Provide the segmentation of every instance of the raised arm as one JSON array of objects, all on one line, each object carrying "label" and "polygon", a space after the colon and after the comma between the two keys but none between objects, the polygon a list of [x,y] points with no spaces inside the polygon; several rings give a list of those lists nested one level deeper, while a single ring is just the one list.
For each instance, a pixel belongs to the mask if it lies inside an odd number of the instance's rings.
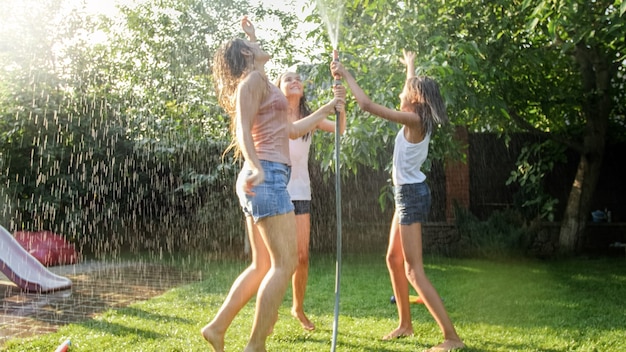
[{"label": "raised arm", "polygon": [[250,42],[256,42],[257,40],[255,32],[255,28],[251,21],[249,20],[247,16],[244,16],[241,21],[242,30],[245,32],[248,37]]},{"label": "raised arm", "polygon": [[[345,132],[346,126],[346,115],[345,106],[346,88],[341,85],[335,85],[333,88],[334,96],[342,100],[335,106],[335,116],[337,111],[339,114],[339,133],[342,134]],[[316,127],[327,132],[335,132],[336,126],[336,121],[328,119],[323,119]]]},{"label": "raised arm", "polygon": [[344,78],[361,109],[372,114],[388,120],[394,122],[405,124],[410,124],[419,119],[419,116],[413,112],[406,112],[394,110],[373,102],[365,92],[360,87],[353,76],[349,73],[341,63],[337,61],[333,61],[331,64],[331,71],[338,74]]},{"label": "raised arm", "polygon": [[415,76],[415,69],[414,62],[416,55],[414,52],[403,49],[403,58],[400,59],[401,62],[406,65],[407,75],[407,79],[411,78]]},{"label": "raised arm", "polygon": [[344,106],[344,99],[336,96],[333,99],[319,108],[314,112],[306,117],[298,120],[290,124],[289,137],[292,139],[296,139],[309,132],[319,125],[322,121],[335,112],[335,106]]}]

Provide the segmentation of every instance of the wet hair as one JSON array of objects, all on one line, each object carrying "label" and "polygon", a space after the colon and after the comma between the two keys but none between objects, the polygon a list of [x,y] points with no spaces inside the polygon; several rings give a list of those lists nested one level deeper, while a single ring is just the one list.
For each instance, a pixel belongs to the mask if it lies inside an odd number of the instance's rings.
[{"label": "wet hair", "polygon": [[234,149],[236,159],[242,155],[237,144],[236,137],[236,121],[235,117],[236,109],[236,92],[239,84],[251,70],[254,57],[250,58],[241,52],[246,49],[251,49],[244,39],[236,38],[221,45],[214,54],[212,70],[217,98],[219,105],[231,116],[230,125],[230,132],[232,137],[232,141],[224,153],[225,154],[232,149]]},{"label": "wet hair", "polygon": [[[298,119],[301,119],[311,114],[312,111],[308,104],[305,93],[303,94],[299,101],[299,110]],[[275,84],[279,89],[281,88],[282,78],[286,75],[292,73],[299,74],[296,72],[288,71],[283,73],[276,79]],[[301,138],[306,141],[310,136],[312,132],[308,132]]]},{"label": "wet hair", "polygon": [[406,84],[408,96],[412,103],[416,104],[416,112],[421,118],[423,128],[426,134],[431,134],[438,126],[446,124],[449,122],[444,101],[441,95],[438,83],[432,78],[425,76],[417,76],[407,79]]}]

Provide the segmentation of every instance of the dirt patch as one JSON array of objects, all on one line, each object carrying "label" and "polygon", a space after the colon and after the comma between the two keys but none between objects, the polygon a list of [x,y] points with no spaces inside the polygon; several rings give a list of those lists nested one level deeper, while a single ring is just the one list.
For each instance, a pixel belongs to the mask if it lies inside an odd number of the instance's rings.
[{"label": "dirt patch", "polygon": [[0,312],[0,347],[9,339],[27,337],[56,331],[60,326],[89,319],[98,313],[114,308],[124,307],[134,302],[150,299],[174,287],[201,280],[201,272],[186,271],[151,263],[130,263],[90,263],[74,266],[54,268],[55,273],[71,278],[73,284],[71,289],[47,294],[27,293],[22,291],[4,277],[0,277],[0,293],[2,293],[2,304]]}]

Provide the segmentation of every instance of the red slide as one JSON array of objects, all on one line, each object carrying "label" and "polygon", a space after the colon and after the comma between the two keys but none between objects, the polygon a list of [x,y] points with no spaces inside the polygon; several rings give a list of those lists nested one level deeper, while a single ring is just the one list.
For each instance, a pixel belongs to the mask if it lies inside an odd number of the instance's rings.
[{"label": "red slide", "polygon": [[80,257],[74,246],[64,239],[61,235],[48,231],[18,231],[13,233],[13,236],[24,249],[46,267],[61,265],[75,264],[79,261]]},{"label": "red slide", "polygon": [[44,293],[72,288],[72,283],[70,279],[57,275],[48,270],[39,260],[30,254],[20,244],[4,227],[0,226],[0,270],[12,281],[20,288],[26,291]]}]

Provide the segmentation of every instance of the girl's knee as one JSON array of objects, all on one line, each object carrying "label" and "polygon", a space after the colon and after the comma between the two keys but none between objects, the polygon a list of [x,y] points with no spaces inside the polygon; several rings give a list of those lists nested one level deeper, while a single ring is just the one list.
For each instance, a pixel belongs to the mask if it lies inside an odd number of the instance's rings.
[{"label": "girl's knee", "polygon": [[280,259],[275,261],[275,266],[280,269],[285,270],[292,273],[295,272],[299,262],[298,257],[298,255],[294,253],[293,255],[287,255],[281,256],[281,258]]},{"label": "girl's knee", "polygon": [[299,252],[298,255],[298,266],[301,267],[308,267],[309,261],[309,256],[308,252]]},{"label": "girl's knee", "polygon": [[413,277],[417,280],[420,281],[424,279],[427,279],[423,266],[417,265],[409,265],[408,262],[406,266],[405,264],[405,272],[407,277],[409,278]]},{"label": "girl's knee", "polygon": [[292,274],[294,273],[298,265],[298,257],[294,255],[293,259],[286,263],[285,268]]},{"label": "girl's knee", "polygon": [[260,275],[264,275],[269,271],[271,266],[270,262],[265,262],[261,263],[253,263],[250,267],[251,270],[256,274]]},{"label": "girl's knee", "polygon": [[398,255],[398,254],[394,252],[395,253],[388,253],[386,256],[386,262],[388,267],[390,268],[394,268],[405,265],[404,264],[404,259],[402,255]]}]

